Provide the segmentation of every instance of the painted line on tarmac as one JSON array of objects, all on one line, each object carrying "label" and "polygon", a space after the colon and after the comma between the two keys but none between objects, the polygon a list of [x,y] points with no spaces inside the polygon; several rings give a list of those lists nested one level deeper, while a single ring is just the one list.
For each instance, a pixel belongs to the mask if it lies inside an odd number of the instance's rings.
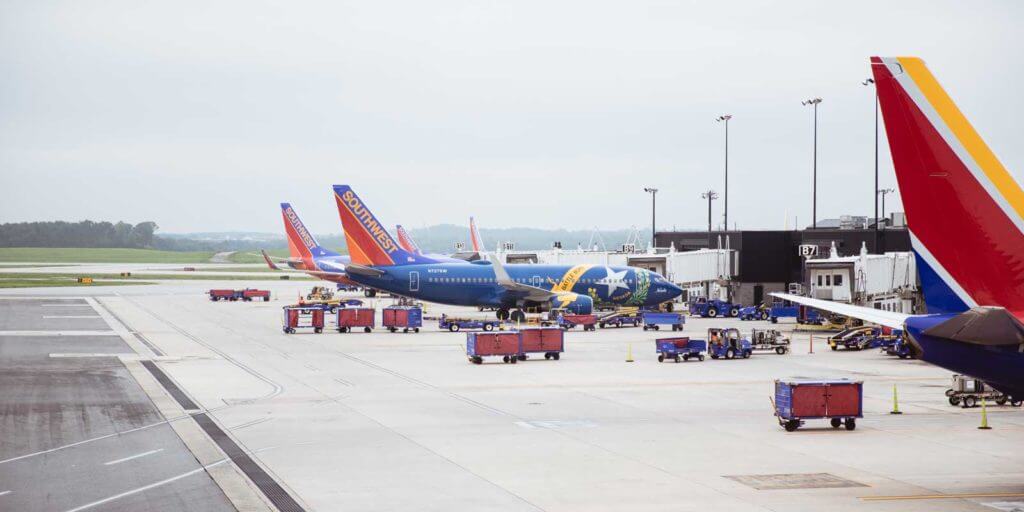
[{"label": "painted line on tarmac", "polygon": [[165,449],[161,448],[157,449],[118,459],[103,463],[108,466],[136,459],[157,453],[162,451]]},{"label": "painted line on tarmac", "polygon": [[86,331],[81,331],[0,331],[0,336],[40,337],[45,336],[113,336],[118,334],[114,331],[110,330],[94,331]]},{"label": "painted line on tarmac", "polygon": [[97,315],[43,315],[42,318],[45,319],[97,319],[103,318]]},{"label": "painted line on tarmac", "polygon": [[895,501],[955,499],[982,498],[1017,498],[1024,497],[1024,493],[964,493],[962,494],[942,494],[920,495],[894,496],[863,496],[858,498],[864,501]]},{"label": "painted line on tarmac", "polygon": [[7,495],[5,494],[9,494],[13,491],[9,490],[6,490],[8,491],[4,491],[0,492],[0,496]]},{"label": "painted line on tarmac", "polygon": [[66,512],[77,512],[91,508],[128,496],[151,489],[173,482],[204,471],[215,466],[228,462],[231,459],[223,459],[214,463],[177,475],[173,477],[144,486],[99,500],[69,510]]}]

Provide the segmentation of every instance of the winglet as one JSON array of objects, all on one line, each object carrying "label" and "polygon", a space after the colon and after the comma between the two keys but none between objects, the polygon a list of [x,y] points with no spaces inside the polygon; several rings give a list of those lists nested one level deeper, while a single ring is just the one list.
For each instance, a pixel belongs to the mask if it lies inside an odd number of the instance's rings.
[{"label": "winglet", "polygon": [[480,252],[484,251],[484,247],[485,247],[479,232],[476,226],[474,217],[470,216],[470,228],[471,244],[474,252],[480,253]]},{"label": "winglet", "polygon": [[271,269],[277,271],[281,270],[277,265],[273,263],[266,251],[261,249],[261,253],[264,259],[268,265]]}]

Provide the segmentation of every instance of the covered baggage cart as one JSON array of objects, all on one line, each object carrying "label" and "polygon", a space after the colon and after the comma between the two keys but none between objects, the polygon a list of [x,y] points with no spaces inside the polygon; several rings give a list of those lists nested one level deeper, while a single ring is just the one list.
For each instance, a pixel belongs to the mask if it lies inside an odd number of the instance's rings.
[{"label": "covered baggage cart", "polygon": [[518,331],[494,331],[490,332],[467,332],[466,351],[468,360],[474,364],[481,364],[484,357],[494,357],[501,356],[504,363],[516,363],[521,352],[521,338]]},{"label": "covered baggage cart", "polygon": [[863,382],[846,379],[821,380],[799,379],[775,380],[775,395],[774,400],[775,414],[780,425],[790,432],[797,430],[808,419],[828,419],[833,428],[838,428],[843,424],[847,430],[854,430],[856,426],[856,419],[863,417]]},{"label": "covered baggage cart", "polygon": [[558,322],[559,326],[566,330],[571,329],[578,325],[582,326],[585,331],[591,331],[596,330],[597,317],[593,314],[588,314],[584,315],[563,313],[558,315]]},{"label": "covered baggage cart", "polygon": [[656,339],[656,351],[658,354],[658,361],[662,362],[667,359],[671,359],[678,363],[681,359],[687,362],[691,357],[703,362],[705,357],[704,354],[707,348],[707,344],[705,340],[697,340],[686,337],[675,337],[673,338],[664,338]]},{"label": "covered baggage cart", "polygon": [[243,301],[251,301],[261,299],[265,302],[270,300],[270,290],[249,289],[247,288],[241,292],[241,297]]},{"label": "covered baggage cart", "polygon": [[648,311],[642,312],[643,330],[660,330],[660,325],[666,325],[671,327],[672,331],[682,331],[685,320],[684,314],[679,313]]},{"label": "covered baggage cart", "polygon": [[519,360],[526,360],[530,354],[537,353],[543,354],[545,359],[550,359],[559,360],[561,352],[564,352],[564,332],[561,328],[555,327],[541,327],[537,328],[528,328],[520,329],[521,345]]},{"label": "covered baggage cart", "polygon": [[223,300],[234,301],[238,300],[239,296],[238,291],[231,289],[212,289],[207,292],[211,301],[218,301]]},{"label": "covered baggage cart", "polygon": [[314,333],[321,333],[325,325],[325,309],[315,306],[283,306],[283,321],[282,328],[284,333],[289,334],[295,333],[299,329],[312,329]]},{"label": "covered baggage cart", "polygon": [[337,309],[337,328],[339,332],[344,333],[350,332],[355,328],[361,328],[367,333],[371,332],[375,325],[375,310],[371,308],[351,307],[353,308],[343,308]]},{"label": "covered baggage cart", "polygon": [[406,334],[411,330],[417,333],[422,325],[422,308],[418,307],[404,306],[392,306],[382,309],[382,326],[386,328],[392,333],[401,328]]}]

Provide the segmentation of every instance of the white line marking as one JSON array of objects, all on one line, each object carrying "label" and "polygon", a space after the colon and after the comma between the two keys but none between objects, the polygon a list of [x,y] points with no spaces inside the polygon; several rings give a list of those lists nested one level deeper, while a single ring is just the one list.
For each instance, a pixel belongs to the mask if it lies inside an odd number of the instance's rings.
[{"label": "white line marking", "polygon": [[82,302],[84,303],[66,304],[43,304],[39,306],[43,307],[90,307],[89,303]]},{"label": "white line marking", "polygon": [[229,461],[231,459],[223,459],[219,461],[167,479],[112,496],[68,510],[67,512],[77,512],[103,504],[134,494],[167,484],[206,470],[207,469]]},{"label": "white line marking", "polygon": [[138,360],[142,358],[133,352],[131,353],[50,353],[49,358],[87,358],[110,357],[127,359],[132,360]]},{"label": "white line marking", "polygon": [[102,317],[95,315],[43,315],[42,318],[47,319],[97,319]]},{"label": "white line marking", "polygon": [[108,466],[116,464],[143,457],[163,451],[163,447],[159,449],[157,449],[141,453],[123,458],[103,463]]},{"label": "white line marking", "polygon": [[0,496],[7,495],[5,494],[9,494],[13,491],[7,490],[9,491],[4,491],[0,492]]},{"label": "white line marking", "polygon": [[24,337],[39,336],[114,336],[118,334],[114,331],[104,330],[102,331],[0,331],[0,336],[20,336]]}]

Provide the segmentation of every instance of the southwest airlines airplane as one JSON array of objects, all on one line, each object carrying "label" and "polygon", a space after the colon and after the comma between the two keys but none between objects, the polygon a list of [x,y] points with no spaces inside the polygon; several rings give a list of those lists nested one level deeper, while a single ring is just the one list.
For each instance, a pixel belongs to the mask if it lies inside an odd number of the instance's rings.
[{"label": "southwest airlines airplane", "polygon": [[872,58],[871,63],[899,187],[906,211],[908,225],[928,314],[909,315],[783,294],[772,294],[794,302],[891,327],[905,330],[916,358],[987,382],[1016,401],[1024,400],[1024,211],[1024,192],[1013,176],[1009,174],[919,58]]},{"label": "southwest airlines airplane", "polygon": [[496,307],[498,319],[523,320],[523,308],[564,309],[580,314],[591,314],[595,302],[647,307],[653,307],[679,296],[683,291],[657,273],[638,268],[585,265],[565,265],[503,264],[499,261],[450,262],[404,249],[387,231],[351,188],[346,185],[335,185],[334,190],[335,198],[352,261],[344,267],[350,279],[363,285],[426,301],[452,305]]},{"label": "southwest airlines airplane", "polygon": [[[345,265],[349,263],[350,257],[324,248],[307,228],[289,203],[280,203],[286,236],[288,241],[290,258],[278,261],[293,269],[301,271],[318,278],[332,282],[355,285],[344,273]],[[281,269],[265,251],[261,251],[264,258],[270,268],[274,270]]]}]

